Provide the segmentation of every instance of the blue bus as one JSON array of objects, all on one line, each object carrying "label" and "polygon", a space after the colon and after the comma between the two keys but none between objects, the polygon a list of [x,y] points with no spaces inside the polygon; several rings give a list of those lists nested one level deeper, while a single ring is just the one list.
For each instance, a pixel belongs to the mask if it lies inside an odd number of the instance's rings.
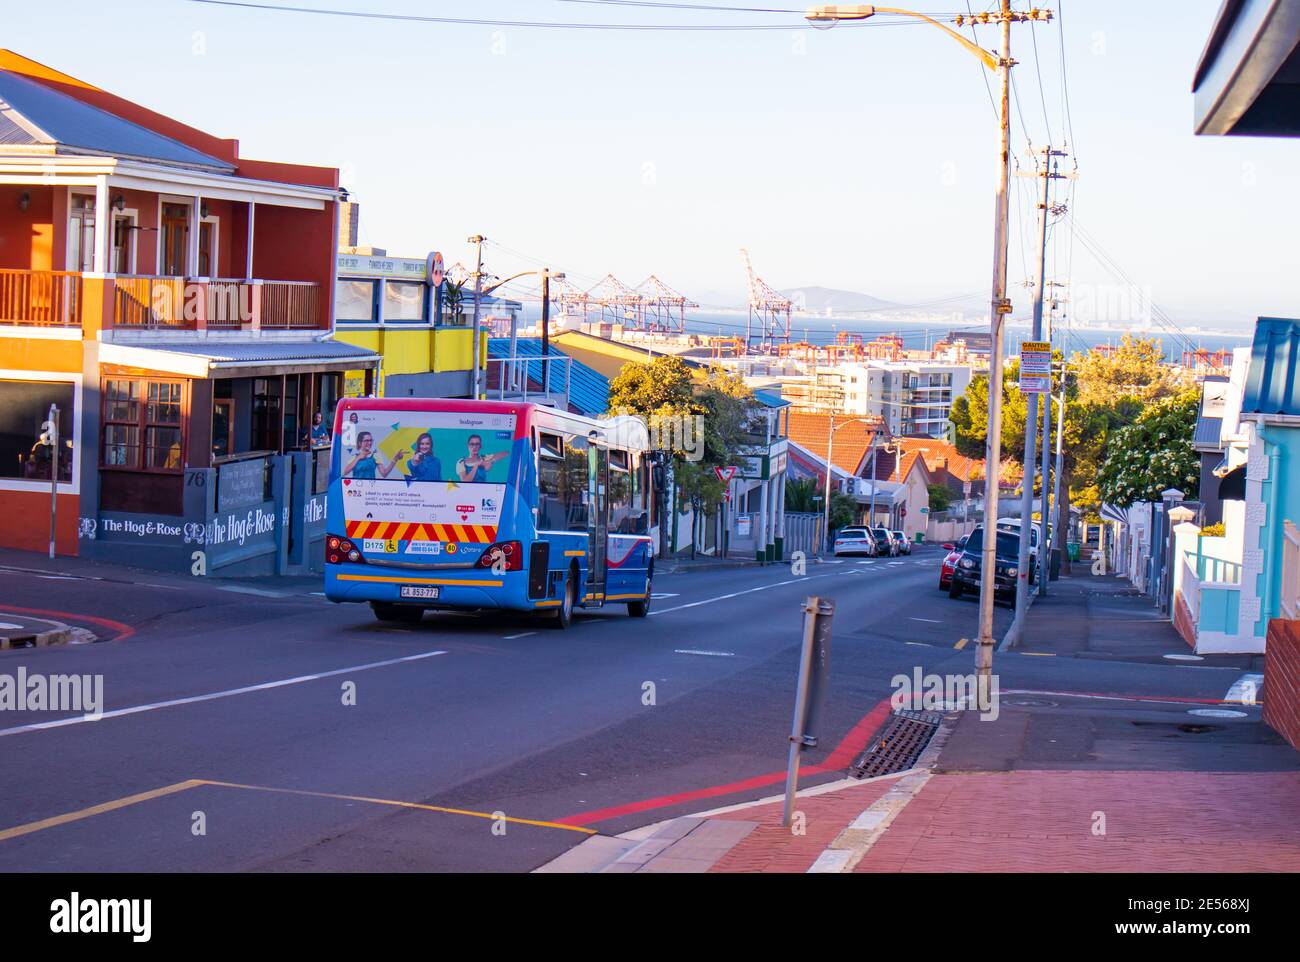
[{"label": "blue bus", "polygon": [[328,500],[324,591],[332,602],[367,602],[380,620],[414,622],[433,609],[533,611],[557,628],[568,628],[575,610],[624,603],[631,617],[647,616],[652,592],[654,544],[658,542],[648,430],[638,418],[595,420],[536,404],[432,398],[345,398],[335,412]]}]

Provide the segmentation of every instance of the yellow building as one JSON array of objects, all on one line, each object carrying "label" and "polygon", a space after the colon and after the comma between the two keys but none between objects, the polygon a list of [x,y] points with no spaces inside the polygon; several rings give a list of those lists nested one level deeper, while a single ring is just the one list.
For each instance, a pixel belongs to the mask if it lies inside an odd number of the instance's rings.
[{"label": "yellow building", "polygon": [[[335,339],[370,350],[382,356],[378,390],[379,396],[469,397],[471,393],[473,296],[468,286],[459,309],[449,309],[444,295],[449,281],[441,277],[441,257],[432,253],[426,258],[401,258],[386,255],[382,250],[360,249],[355,253],[340,253],[336,264]],[[484,295],[481,299],[480,367],[486,370],[488,332],[504,319],[507,324],[523,310],[520,303]],[[360,371],[357,379],[345,381],[345,393],[360,393]]]}]

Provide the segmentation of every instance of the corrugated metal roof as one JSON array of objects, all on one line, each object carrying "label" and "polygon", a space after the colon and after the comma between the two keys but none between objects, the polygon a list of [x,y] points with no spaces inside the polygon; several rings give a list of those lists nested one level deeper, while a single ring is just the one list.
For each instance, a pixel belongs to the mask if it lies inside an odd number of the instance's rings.
[{"label": "corrugated metal roof", "polygon": [[1297,367],[1300,363],[1300,321],[1281,318],[1258,318],[1242,405],[1243,414],[1300,416],[1300,388],[1297,384]]},{"label": "corrugated metal roof", "polygon": [[1196,423],[1193,440],[1193,446],[1199,449],[1203,447],[1213,449],[1219,449],[1223,418],[1200,416]]},{"label": "corrugated metal roof", "polygon": [[192,343],[163,342],[147,343],[129,342],[133,348],[206,358],[213,363],[279,362],[284,363],[341,360],[378,360],[381,356],[368,349],[337,341],[269,341]]},{"label": "corrugated metal roof", "polygon": [[[10,112],[8,133],[0,130],[10,144],[54,144],[118,156],[141,158],[188,165],[197,165],[234,172],[230,164],[176,141],[12,72],[0,71],[0,119]],[[47,136],[43,138],[31,135],[15,117],[14,113]]]},{"label": "corrugated metal roof", "polygon": [[[593,416],[604,414],[608,408],[609,380],[603,375],[574,358],[569,365],[553,363],[552,388],[557,391],[567,391],[570,404],[583,414]],[[542,358],[541,338],[519,338],[516,342],[516,356]],[[510,338],[491,338],[488,342],[488,356],[492,358],[505,358],[510,356]],[[527,375],[530,381],[541,383],[544,364],[538,360],[525,362],[528,368]],[[549,356],[570,356],[552,346]],[[570,369],[570,383],[565,384],[565,367]]]}]

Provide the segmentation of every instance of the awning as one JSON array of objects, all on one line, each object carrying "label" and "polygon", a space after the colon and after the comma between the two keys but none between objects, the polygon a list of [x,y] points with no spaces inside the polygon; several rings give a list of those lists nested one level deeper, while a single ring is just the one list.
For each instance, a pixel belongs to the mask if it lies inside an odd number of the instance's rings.
[{"label": "awning", "polygon": [[253,341],[225,342],[128,342],[105,342],[101,345],[100,362],[194,378],[257,376],[369,369],[377,368],[383,357],[365,348],[332,340],[259,340]]},{"label": "awning", "polygon": [[1221,476],[1218,494],[1219,500],[1246,500],[1245,486],[1247,470],[1246,465],[1240,465]]}]

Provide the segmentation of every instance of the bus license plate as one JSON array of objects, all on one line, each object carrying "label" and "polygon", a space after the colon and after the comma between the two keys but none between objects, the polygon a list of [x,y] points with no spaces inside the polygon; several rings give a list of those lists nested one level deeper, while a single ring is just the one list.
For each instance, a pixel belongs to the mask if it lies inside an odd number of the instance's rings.
[{"label": "bus license plate", "polygon": [[400,586],[400,598],[427,599],[437,599],[439,596],[439,587],[412,586]]}]

